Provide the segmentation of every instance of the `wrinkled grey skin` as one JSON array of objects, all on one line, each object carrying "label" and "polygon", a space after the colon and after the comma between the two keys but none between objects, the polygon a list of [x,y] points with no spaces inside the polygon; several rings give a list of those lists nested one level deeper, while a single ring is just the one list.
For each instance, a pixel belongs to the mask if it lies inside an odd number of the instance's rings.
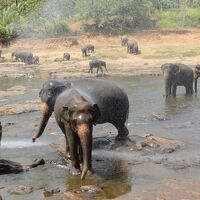
[{"label": "wrinkled grey skin", "polygon": [[94,47],[95,49],[94,45],[90,44],[88,44],[85,46],[87,49],[88,54],[89,53],[94,52]]},{"label": "wrinkled grey skin", "polygon": [[29,52],[13,52],[11,56],[12,60],[15,60],[23,62],[27,64],[32,64],[33,58],[33,54]]},{"label": "wrinkled grey skin", "polygon": [[134,42],[128,42],[127,47],[127,53],[134,54],[139,54],[139,51],[138,44],[135,40]]},{"label": "wrinkled grey skin", "polygon": [[193,71],[191,68],[186,65],[179,63],[174,63],[176,64],[170,63],[166,63],[161,66],[161,68],[165,82],[165,96],[167,97],[172,95],[174,97],[176,96],[176,92],[177,86],[184,86],[186,90],[186,94],[188,95],[192,95],[193,93],[193,77],[194,79]]},{"label": "wrinkled grey skin", "polygon": [[91,159],[92,155],[92,139],[93,125],[95,125],[100,116],[100,112],[97,104],[94,103],[92,98],[79,90],[72,88],[67,90],[66,90],[61,94],[58,97],[55,103],[54,111],[54,115],[58,125],[61,129],[65,136],[66,142],[69,146],[69,150],[70,156],[72,162],[72,166],[70,170],[71,174],[76,175],[80,174],[80,162],[83,161],[81,176],[83,180],[88,172],[92,171]]},{"label": "wrinkled grey skin", "polygon": [[194,79],[195,89],[195,93],[197,93],[197,81],[200,75],[200,64],[197,64],[194,71]]},{"label": "wrinkled grey skin", "polygon": [[39,57],[38,56],[34,56],[32,59],[32,64],[40,65],[39,64]]},{"label": "wrinkled grey skin", "polygon": [[82,56],[84,57],[88,56],[87,51],[87,47],[85,45],[82,49],[81,47]]},{"label": "wrinkled grey skin", "polygon": [[[99,107],[101,115],[100,119],[96,122],[99,124],[108,122],[114,125],[118,131],[118,135],[117,135],[116,139],[120,140],[125,139],[128,134],[128,130],[125,125],[126,119],[128,119],[129,107],[129,103],[128,98],[125,92],[120,88],[110,81],[98,79],[77,79],[79,80],[65,81],[60,81],[52,80],[45,83],[40,91],[39,95],[41,99],[41,105],[42,103],[41,110],[42,116],[40,125],[38,130],[36,134],[32,138],[33,142],[41,136],[46,126],[48,121],[54,110],[55,102],[59,94],[60,94],[66,90],[73,88],[80,90],[85,93],[85,95],[91,96],[93,100]],[[66,144],[66,152],[68,152],[68,147]]]},{"label": "wrinkled grey skin", "polygon": [[102,65],[105,69],[107,73],[108,71],[106,67],[106,62],[101,60],[95,59],[93,61],[92,59],[89,63],[89,68],[90,66],[88,73],[93,73],[93,68],[97,68],[97,75],[99,71],[100,68],[102,74],[103,72],[103,70]]},{"label": "wrinkled grey skin", "polygon": [[128,42],[128,37],[127,36],[123,36],[122,38],[121,36],[121,46],[127,46]]},{"label": "wrinkled grey skin", "polygon": [[63,54],[63,60],[66,61],[70,60],[70,54],[66,52]]}]

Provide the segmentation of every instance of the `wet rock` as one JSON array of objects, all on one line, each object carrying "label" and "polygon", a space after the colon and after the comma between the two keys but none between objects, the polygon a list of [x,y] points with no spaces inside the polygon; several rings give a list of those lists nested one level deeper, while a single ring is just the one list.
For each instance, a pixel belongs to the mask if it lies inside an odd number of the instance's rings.
[{"label": "wet rock", "polygon": [[33,100],[35,101],[27,101],[22,104],[15,104],[5,105],[0,107],[0,116],[6,115],[10,115],[26,113],[31,112],[38,111],[39,109],[39,101]]},{"label": "wet rock", "polygon": [[34,190],[35,189],[31,186],[27,186],[21,185],[19,186],[18,186],[8,189],[8,193],[18,195],[22,195],[32,193]]},{"label": "wet rock", "polygon": [[45,164],[45,160],[42,158],[40,159],[35,159],[31,165],[29,165],[29,168],[34,168],[38,166],[39,165],[44,165]]},{"label": "wet rock", "polygon": [[15,173],[19,173],[24,171],[23,166],[19,163],[7,160],[1,159],[0,160],[0,175],[4,174]]},{"label": "wet rock", "polygon": [[46,197],[51,196],[60,192],[60,189],[58,188],[51,188],[45,187],[44,190],[44,194]]},{"label": "wet rock", "polygon": [[169,119],[165,116],[159,113],[153,113],[151,114],[143,117],[147,120],[158,121],[156,120],[160,121],[164,121]]},{"label": "wet rock", "polygon": [[192,126],[192,122],[188,121],[188,122],[181,123],[168,126],[164,127],[167,129],[173,129],[186,128],[191,128]]},{"label": "wet rock", "polygon": [[67,198],[67,199],[71,200],[71,199],[75,200],[74,199],[80,200],[85,199],[89,199],[96,198],[94,197],[98,195],[98,194],[103,192],[103,190],[99,187],[95,185],[84,185],[86,186],[81,186],[81,187],[64,193]]}]

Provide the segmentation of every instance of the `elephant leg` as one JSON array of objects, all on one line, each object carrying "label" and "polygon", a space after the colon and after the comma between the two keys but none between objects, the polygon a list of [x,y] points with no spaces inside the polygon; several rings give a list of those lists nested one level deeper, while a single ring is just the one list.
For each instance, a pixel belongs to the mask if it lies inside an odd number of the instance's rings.
[{"label": "elephant leg", "polygon": [[177,86],[175,85],[173,85],[172,88],[173,97],[176,97],[176,92]]},{"label": "elephant leg", "polygon": [[71,166],[70,173],[73,175],[80,175],[81,171],[80,173],[80,165],[78,153],[79,140],[77,134],[75,134],[72,130],[65,126],[65,130],[67,138],[67,139],[69,146],[69,150],[72,163],[72,168]]},{"label": "elephant leg", "polygon": [[99,66],[98,65],[96,73],[98,74],[99,70]]},{"label": "elephant leg", "polygon": [[118,140],[125,140],[127,137],[129,133],[129,132],[126,126],[124,125],[126,124],[122,124],[119,126],[120,125],[116,126],[116,127],[118,131],[118,134],[115,139]]}]

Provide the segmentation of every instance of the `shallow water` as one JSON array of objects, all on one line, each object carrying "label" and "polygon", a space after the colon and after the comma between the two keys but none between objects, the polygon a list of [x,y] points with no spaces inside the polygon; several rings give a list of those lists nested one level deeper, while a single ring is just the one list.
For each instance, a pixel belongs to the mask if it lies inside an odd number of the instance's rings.
[{"label": "shallow water", "polygon": [[[55,122],[53,116],[51,119],[42,137],[35,143],[31,143],[31,135],[36,132],[39,121],[39,112],[8,116],[1,116],[1,123],[11,122],[15,124],[7,127],[3,131],[3,138],[0,150],[0,157],[19,162],[25,165],[30,163],[36,158],[43,157],[48,163],[44,166],[40,166],[28,172],[15,175],[4,175],[0,177],[0,192],[5,200],[43,199],[46,194],[41,190],[35,191],[28,195],[19,196],[7,194],[7,189],[20,184],[37,185],[45,184],[52,188],[60,188],[62,192],[68,190],[78,187],[82,184],[97,184],[105,188],[104,195],[96,198],[101,199],[104,197],[113,198],[156,181],[168,178],[189,178],[196,179],[200,178],[200,168],[196,165],[180,170],[171,169],[164,166],[155,164],[152,160],[167,158],[170,160],[183,161],[190,163],[194,160],[200,160],[200,136],[200,122],[199,118],[200,108],[199,104],[200,100],[199,95],[190,97],[186,96],[184,88],[178,87],[176,98],[170,98],[166,100],[163,96],[164,92],[164,82],[161,76],[140,76],[136,77],[114,77],[110,78],[120,86],[128,93],[130,104],[130,113],[128,123],[128,128],[131,135],[138,135],[143,136],[147,134],[152,134],[179,140],[187,143],[185,148],[172,154],[166,155],[151,155],[131,154],[127,152],[119,152],[111,151],[107,152],[98,150],[93,150],[93,166],[96,173],[81,183],[79,177],[73,177],[68,174],[68,167],[65,166],[55,150],[48,146],[62,136]],[[26,100],[31,100],[38,99],[38,92],[44,80],[8,79],[0,79],[0,90],[4,90],[15,85],[23,85],[31,89],[38,89],[38,91],[32,92],[28,92],[22,95],[12,96],[4,98],[4,101],[0,101],[0,105],[15,103],[20,103]],[[94,130],[94,137],[108,135],[116,135],[116,130],[109,124],[97,125]],[[153,121],[143,118],[153,113],[159,113],[166,116],[170,120],[162,121]],[[192,126],[188,128],[167,128],[167,127],[188,122]],[[134,164],[130,165],[129,161],[134,161]],[[104,162],[98,161],[103,159]],[[137,163],[139,160],[141,164]]]}]

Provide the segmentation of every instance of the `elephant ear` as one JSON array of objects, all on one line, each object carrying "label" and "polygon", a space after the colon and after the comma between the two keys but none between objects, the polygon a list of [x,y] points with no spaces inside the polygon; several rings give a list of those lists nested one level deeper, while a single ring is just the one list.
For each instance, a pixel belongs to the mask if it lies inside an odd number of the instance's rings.
[{"label": "elephant ear", "polygon": [[64,122],[69,122],[70,121],[69,116],[69,108],[67,106],[63,106],[63,108],[61,114],[61,121]]},{"label": "elephant ear", "polygon": [[95,126],[97,122],[101,115],[100,109],[99,108],[97,104],[94,104],[93,107],[93,123]]},{"label": "elephant ear", "polygon": [[179,65],[174,64],[174,66],[172,63],[173,71],[175,74],[176,74],[180,72],[180,68]]}]

